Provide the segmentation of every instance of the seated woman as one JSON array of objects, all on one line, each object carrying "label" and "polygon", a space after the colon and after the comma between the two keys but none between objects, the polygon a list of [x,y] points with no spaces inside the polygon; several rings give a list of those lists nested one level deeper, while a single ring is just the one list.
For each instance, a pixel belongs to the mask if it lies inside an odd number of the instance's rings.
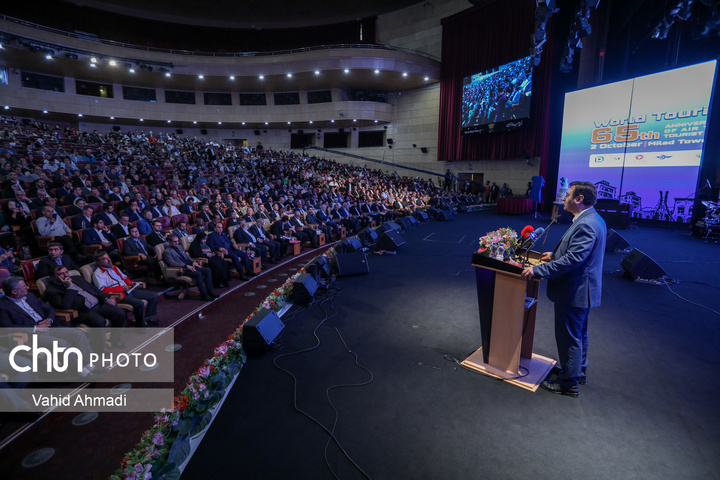
[{"label": "seated woman", "polygon": [[203,258],[208,258],[207,266],[211,271],[213,284],[222,287],[228,287],[231,276],[230,269],[230,263],[225,261],[222,254],[213,252],[207,244],[207,235],[203,232],[198,232],[188,250],[189,255],[194,259]]}]

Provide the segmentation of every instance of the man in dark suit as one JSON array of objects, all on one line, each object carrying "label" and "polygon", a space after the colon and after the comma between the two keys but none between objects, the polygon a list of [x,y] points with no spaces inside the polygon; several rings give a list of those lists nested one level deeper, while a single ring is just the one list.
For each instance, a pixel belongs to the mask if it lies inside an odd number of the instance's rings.
[{"label": "man in dark suit", "polygon": [[92,218],[94,214],[94,210],[92,206],[86,205],[83,208],[82,213],[75,215],[72,219],[72,226],[73,230],[81,230],[92,227]]},{"label": "man in dark suit", "polygon": [[92,221],[92,228],[84,229],[82,235],[82,240],[85,245],[101,245],[102,249],[110,253],[117,253],[118,251],[116,238],[104,224],[103,220],[96,216]]},{"label": "man in dark suit", "polygon": [[324,222],[320,221],[320,219],[315,215],[315,211],[313,207],[307,207],[307,213],[305,217],[305,221],[310,225],[318,229],[324,233],[328,241],[334,240],[332,230],[332,228]]},{"label": "man in dark suit", "polygon": [[245,251],[234,248],[230,239],[224,232],[224,227],[222,223],[216,223],[214,230],[208,237],[207,242],[207,246],[211,248],[214,252],[220,252],[231,259],[234,267],[242,280],[247,280],[247,276],[256,276],[253,270],[252,262],[250,261],[249,257]]},{"label": "man in dark suit", "polygon": [[157,218],[164,215],[160,208],[158,207],[156,198],[152,197],[149,199],[149,203],[145,210],[148,210],[152,212],[152,214],[153,218]]},{"label": "man in dark suit", "polygon": [[63,254],[64,250],[62,244],[58,242],[50,242],[48,245],[48,256],[41,258],[35,268],[35,278],[38,279],[52,275],[54,268],[59,265],[63,265],[69,270],[79,270],[80,267],[76,264],[68,254]]},{"label": "man in dark suit", "polygon": [[172,233],[177,235],[181,238],[192,234],[187,228],[187,222],[183,221],[180,221],[177,226],[177,227],[172,230]]},{"label": "man in dark suit", "polygon": [[[92,328],[100,328],[108,326],[108,319],[111,326],[117,328],[125,327],[127,322],[125,312],[116,305],[116,301],[108,295],[86,281],[80,276],[70,276],[67,266],[59,265],[54,268],[52,278],[47,284],[43,297],[53,308],[66,310],[73,309],[78,311],[78,315],[72,322],[86,325]],[[126,346],[121,339],[121,331],[111,333],[111,343],[118,348]],[[103,346],[97,344],[94,348],[98,349]]]},{"label": "man in dark suit", "polygon": [[606,224],[594,208],[597,197],[596,187],[591,182],[573,182],[564,198],[565,210],[574,215],[573,224],[567,231],[553,252],[544,252],[542,259],[545,263],[525,268],[522,274],[526,279],[535,276],[548,278],[547,296],[555,304],[555,332],[559,358],[559,367],[554,369],[558,380],[541,382],[541,387],[554,393],[575,397],[579,396],[578,384],[584,384],[586,379],[588,339],[587,326],[590,308],[599,306],[601,301],[602,270],[606,238]]},{"label": "man in dark suit", "polygon": [[166,237],[163,231],[162,222],[158,220],[154,220],[152,223],[152,233],[148,234],[146,238],[147,242],[153,247],[160,244],[166,243],[167,241]]},{"label": "man in dark suit", "polygon": [[205,301],[211,301],[220,297],[213,292],[212,274],[210,268],[202,267],[187,254],[179,245],[179,238],[176,234],[171,234],[168,240],[168,244],[163,253],[163,259],[168,266],[181,268],[181,275],[191,277],[201,293],[201,299]]},{"label": "man in dark suit", "polygon": [[123,252],[120,252],[125,256],[140,256],[139,264],[147,265],[155,278],[160,278],[162,274],[156,254],[155,248],[149,244],[146,240],[141,237],[137,227],[130,227],[130,237],[125,239],[123,246]]},{"label": "man in dark suit", "polygon": [[295,228],[296,233],[302,232],[307,236],[310,241],[312,247],[317,248],[319,245],[317,231],[309,226],[303,221],[302,216],[302,210],[297,209],[299,210],[295,210],[294,215],[289,220],[290,224]]},{"label": "man in dark suit", "polygon": [[333,221],[327,211],[327,204],[321,204],[319,209],[315,214],[316,218],[323,224],[328,226],[336,233],[336,238],[340,239],[340,226],[337,222]]},{"label": "man in dark suit", "polygon": [[111,233],[117,238],[124,238],[130,236],[130,230],[131,226],[129,222],[129,215],[125,213],[121,213],[119,222],[111,227]]},{"label": "man in dark suit", "polygon": [[264,227],[264,222],[262,219],[258,219],[254,224],[249,226],[248,231],[256,238],[257,242],[268,247],[271,263],[277,263],[278,260],[284,256],[287,251],[287,244],[284,244],[275,238],[271,233],[266,231]]},{"label": "man in dark suit", "polygon": [[[244,243],[248,244],[248,248],[254,252],[257,257],[261,259],[262,268],[266,268],[266,264],[268,260],[268,256],[267,254],[269,250],[268,246],[264,245],[257,237],[248,230],[247,221],[244,219],[240,219],[240,225],[236,228],[233,236],[236,243]],[[275,263],[274,259],[271,263]]]},{"label": "man in dark suit", "polygon": [[[0,327],[9,328],[28,329],[37,335],[37,345],[53,350],[53,343],[57,342],[58,346],[79,348],[84,360],[89,360],[91,350],[84,332],[75,328],[53,327],[55,320],[55,310],[49,305],[41,301],[34,295],[28,292],[28,287],[23,278],[15,277],[9,277],[2,282],[2,288],[5,296],[0,299]],[[97,380],[105,370],[97,367],[93,369],[88,363],[79,374],[87,379]]]},{"label": "man in dark suit", "polygon": [[119,222],[120,218],[115,211],[113,204],[108,202],[103,205],[101,210],[97,215],[103,220],[105,225],[109,226],[112,231],[112,227]]}]

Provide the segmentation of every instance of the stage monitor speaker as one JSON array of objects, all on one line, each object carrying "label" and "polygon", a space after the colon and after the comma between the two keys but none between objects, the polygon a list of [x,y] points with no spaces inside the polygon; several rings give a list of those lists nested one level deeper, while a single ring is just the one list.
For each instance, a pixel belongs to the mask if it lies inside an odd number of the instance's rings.
[{"label": "stage monitor speaker", "polygon": [[415,225],[419,223],[418,219],[413,215],[414,216],[407,217],[410,221],[411,225]]},{"label": "stage monitor speaker", "polygon": [[397,250],[400,246],[407,242],[406,241],[399,232],[391,230],[392,231],[387,231],[381,235],[376,244],[376,248],[379,250],[389,250],[393,251]]},{"label": "stage monitor speaker", "polygon": [[628,241],[613,229],[610,229],[607,234],[606,241],[606,245],[605,252],[614,252],[620,250],[624,250],[629,249],[630,245]]},{"label": "stage monitor speaker", "polygon": [[369,273],[369,267],[366,254],[362,252],[355,252],[351,253],[346,253],[338,254],[334,257],[337,270],[339,277],[358,275],[364,275]]},{"label": "stage monitor speaker", "polygon": [[419,211],[415,213],[415,216],[419,221],[424,222],[428,222],[430,219],[427,213],[423,211]]},{"label": "stage monitor speaker", "polygon": [[243,347],[249,355],[260,354],[266,351],[269,345],[271,345],[284,328],[284,324],[273,310],[266,309],[262,309],[243,325],[242,337]]},{"label": "stage monitor speaker", "polygon": [[299,305],[306,305],[311,302],[317,289],[317,283],[311,274],[307,273],[303,273],[297,277],[297,279],[293,282],[292,297],[293,303]]},{"label": "stage monitor speaker", "polygon": [[308,273],[312,275],[316,282],[322,279],[330,276],[330,267],[325,257],[323,256],[318,256],[306,265],[305,269]]},{"label": "stage monitor speaker", "polygon": [[392,230],[400,231],[401,227],[397,222],[390,220],[385,222],[379,227],[380,233],[385,232]]},{"label": "stage monitor speaker", "polygon": [[447,210],[438,210],[436,214],[436,220],[443,221],[453,220],[453,214],[451,211]]},{"label": "stage monitor speaker", "polygon": [[358,237],[363,245],[367,246],[376,243],[379,237],[378,233],[374,230],[372,228],[366,227],[358,233]]},{"label": "stage monitor speaker", "polygon": [[406,229],[412,227],[412,221],[409,219],[412,217],[398,217],[397,222],[401,225],[403,229]]},{"label": "stage monitor speaker", "polygon": [[348,237],[350,238],[343,239],[338,249],[340,252],[347,253],[356,252],[362,250],[362,245],[360,241],[357,237]]},{"label": "stage monitor speaker", "polygon": [[638,278],[652,280],[657,279],[664,276],[666,272],[653,260],[648,256],[637,249],[633,249],[621,262],[621,265],[624,271],[625,276],[632,279]]}]

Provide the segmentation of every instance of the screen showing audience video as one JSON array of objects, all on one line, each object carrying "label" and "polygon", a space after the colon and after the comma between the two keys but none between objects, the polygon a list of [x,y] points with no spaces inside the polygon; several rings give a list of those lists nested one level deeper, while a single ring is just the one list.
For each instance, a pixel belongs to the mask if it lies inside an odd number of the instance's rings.
[{"label": "screen showing audience video", "polygon": [[525,126],[530,115],[530,108],[532,89],[532,78],[533,66],[532,57],[526,57],[493,69],[489,71],[463,78],[461,130],[463,134],[475,134],[514,129]]}]

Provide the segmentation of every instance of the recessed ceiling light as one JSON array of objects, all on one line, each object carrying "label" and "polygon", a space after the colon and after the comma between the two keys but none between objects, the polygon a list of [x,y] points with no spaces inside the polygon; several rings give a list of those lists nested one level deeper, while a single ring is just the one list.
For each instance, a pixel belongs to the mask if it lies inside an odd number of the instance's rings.
[{"label": "recessed ceiling light", "polygon": [[262,75],[259,75],[259,79],[262,80],[264,79],[264,75],[260,74]]},{"label": "recessed ceiling light", "polygon": [[48,54],[44,57],[48,60],[52,60],[53,58],[51,54]]},{"label": "recessed ceiling light", "polygon": [[78,117],[82,117],[83,115],[84,114],[80,113],[79,112]]},{"label": "recessed ceiling light", "polygon": [[350,70],[347,68],[345,70],[344,68],[344,73],[347,73],[345,74],[349,73]]},{"label": "recessed ceiling light", "polygon": [[110,60],[109,63],[110,66],[116,66],[117,64],[115,60]]},{"label": "recessed ceiling light", "polygon": [[315,75],[319,75],[320,73],[320,71],[319,70],[315,70]]},{"label": "recessed ceiling light", "polygon": [[142,122],[145,120],[142,118],[140,118],[139,121]]},{"label": "recessed ceiling light", "polygon": [[378,123],[378,120],[374,120],[374,123]]},{"label": "recessed ceiling light", "polygon": [[268,124],[267,120],[266,122],[264,122],[265,125],[269,125]]},{"label": "recessed ceiling light", "polygon": [[357,119],[353,119],[353,122],[357,122]]},{"label": "recessed ceiling light", "polygon": [[111,116],[110,119],[113,120],[116,118],[113,116]]},{"label": "recessed ceiling light", "polygon": [[292,123],[289,121],[286,123],[289,125]]},{"label": "recessed ceiling light", "polygon": [[287,73],[287,78],[291,78],[293,76],[292,73]]},{"label": "recessed ceiling light", "polygon": [[169,77],[171,76],[170,72],[166,72],[165,75],[165,77]]},{"label": "recessed ceiling light", "polygon": [[217,122],[219,126],[220,125],[223,123],[220,121]]},{"label": "recessed ceiling light", "polygon": [[43,114],[47,114],[49,112],[47,110],[43,110]]},{"label": "recessed ceiling light", "polygon": [[377,74],[381,73],[380,72],[380,71],[379,69],[375,69],[374,73]]},{"label": "recessed ceiling light", "polygon": [[308,122],[311,124],[314,122],[311,120]]},{"label": "recessed ceiling light", "polygon": [[427,76],[425,77],[424,78],[425,81],[429,81],[430,78]]},{"label": "recessed ceiling light", "polygon": [[336,121],[333,119],[331,119],[331,123],[334,123]]},{"label": "recessed ceiling light", "polygon": [[243,125],[245,125],[247,123],[243,121],[243,122],[240,123]]},{"label": "recessed ceiling light", "polygon": [[193,124],[197,124],[197,121],[193,121]]},{"label": "recessed ceiling light", "polygon": [[171,123],[171,120],[167,120],[167,123]]},{"label": "recessed ceiling light", "polygon": [[95,57],[91,57],[90,60],[91,63],[95,63],[97,62],[97,58]]},{"label": "recessed ceiling light", "polygon": [[95,68],[98,66],[94,63],[91,63],[90,66],[91,68]]},{"label": "recessed ceiling light", "polygon": [[134,68],[130,68],[129,71],[131,73],[135,73],[135,69]]},{"label": "recessed ceiling light", "polygon": [[232,75],[228,78],[231,80],[235,80],[235,76],[233,75]]},{"label": "recessed ceiling light", "polygon": [[198,75],[199,80],[200,79],[204,79],[204,75],[203,74],[199,74],[201,75]]},{"label": "recessed ceiling light", "polygon": [[10,107],[6,105],[5,107],[4,105],[4,109],[6,110],[9,110],[10,108]]},{"label": "recessed ceiling light", "polygon": [[408,75],[407,72],[403,72],[402,76],[405,77],[409,76]]}]

